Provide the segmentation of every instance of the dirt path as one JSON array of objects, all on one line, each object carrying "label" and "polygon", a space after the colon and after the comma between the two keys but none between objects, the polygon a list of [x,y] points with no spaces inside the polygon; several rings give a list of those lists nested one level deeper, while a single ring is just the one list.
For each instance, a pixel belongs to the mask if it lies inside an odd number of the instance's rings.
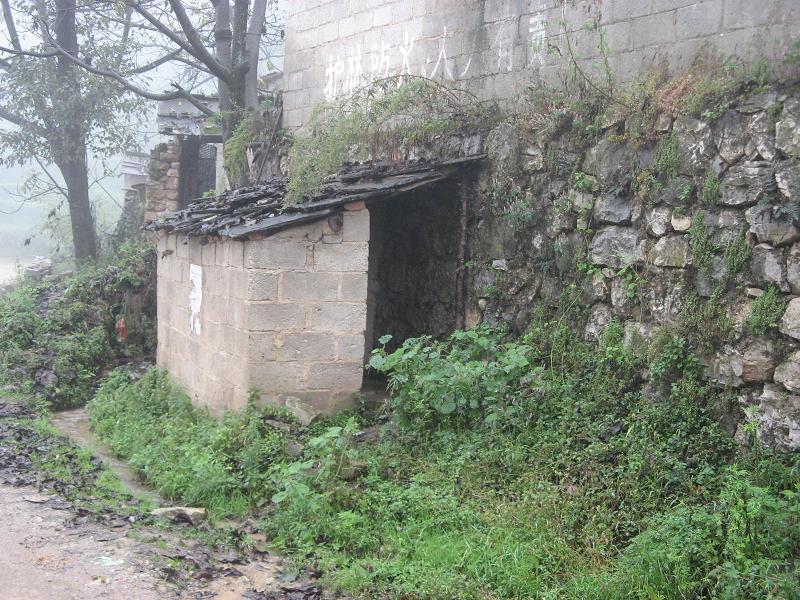
[{"label": "dirt path", "polygon": [[108,447],[101,443],[91,431],[87,409],[85,407],[77,409],[55,412],[50,419],[53,426],[71,439],[80,446],[90,451],[103,460],[110,469],[112,469],[131,494],[138,498],[148,500],[156,504],[164,504],[163,500],[153,491],[141,483],[132,469],[123,461],[116,458]]},{"label": "dirt path", "polygon": [[138,555],[135,542],[98,524],[87,524],[72,528],[65,524],[65,513],[48,506],[53,500],[30,488],[16,488],[0,484],[0,597],[6,600],[55,600],[119,598],[129,600],[152,600],[175,597],[175,593],[161,580],[144,558]]}]

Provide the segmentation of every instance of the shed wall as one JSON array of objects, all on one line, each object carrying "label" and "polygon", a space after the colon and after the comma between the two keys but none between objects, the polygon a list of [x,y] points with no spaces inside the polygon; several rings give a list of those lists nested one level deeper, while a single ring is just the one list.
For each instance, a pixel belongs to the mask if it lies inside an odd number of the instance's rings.
[{"label": "shed wall", "polygon": [[[158,365],[170,371],[196,404],[209,407],[215,414],[243,407],[250,389],[257,386],[263,401],[280,404],[289,396],[300,397],[323,412],[332,412],[348,405],[362,384],[367,302],[367,278],[369,243],[369,213],[362,204],[324,221],[285,231],[268,238],[242,241],[223,240],[200,245],[198,239],[170,234],[159,238],[158,297]],[[199,312],[199,334],[190,324],[191,264],[202,268],[202,299]]]}]

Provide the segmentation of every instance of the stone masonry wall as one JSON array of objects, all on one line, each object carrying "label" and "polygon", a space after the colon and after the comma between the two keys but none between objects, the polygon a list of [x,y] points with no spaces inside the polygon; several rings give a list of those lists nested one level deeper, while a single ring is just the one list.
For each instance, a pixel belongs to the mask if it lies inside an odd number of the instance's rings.
[{"label": "stone masonry wall", "polygon": [[159,144],[152,150],[148,168],[148,175],[145,200],[145,221],[151,221],[162,213],[176,211],[179,206],[179,188],[180,144],[173,141]]},{"label": "stone masonry wall", "polygon": [[[187,389],[194,403],[207,406],[215,413],[242,408],[252,387],[260,388],[262,400],[281,405],[290,396],[299,397],[324,413],[346,406],[361,387],[366,325],[367,269],[369,245],[369,214],[362,204],[320,223],[298,227],[267,238],[244,241],[218,240],[201,245],[198,239],[168,235],[159,237],[158,300],[158,365],[169,370],[178,382]],[[199,307],[199,334],[190,327],[190,265],[202,267],[202,300]]]},{"label": "stone masonry wall", "polygon": [[285,37],[284,98],[284,125],[295,128],[306,123],[314,106],[321,101],[334,99],[374,80],[393,75],[419,75],[462,86],[483,98],[509,99],[526,86],[540,80],[552,82],[562,79],[571,54],[586,73],[604,82],[606,76],[600,54],[600,31],[607,47],[609,67],[616,81],[628,81],[663,62],[674,72],[684,69],[699,53],[720,52],[747,61],[782,56],[788,44],[800,34],[800,2],[791,0],[522,0],[298,0],[289,3]]},{"label": "stone masonry wall", "polygon": [[[477,196],[472,222],[470,323],[505,324],[517,332],[525,331],[536,311],[554,309],[568,295],[586,318],[571,323],[589,339],[596,339],[612,321],[624,327],[625,343],[646,359],[666,334],[684,337],[697,350],[709,380],[732,391],[738,402],[723,411],[724,425],[740,435],[748,412],[756,422],[761,441],[780,449],[800,448],[800,115],[800,92],[797,85],[748,93],[727,100],[720,111],[697,118],[663,109],[653,115],[652,127],[641,139],[627,137],[637,116],[615,121],[588,139],[567,126],[547,136],[536,130],[527,134],[505,124],[488,133],[486,144],[494,162],[484,175],[484,190],[492,189],[494,168],[513,173],[523,195],[507,206],[493,204],[491,193]],[[651,383],[644,390],[655,401],[666,401],[668,390]]]}]

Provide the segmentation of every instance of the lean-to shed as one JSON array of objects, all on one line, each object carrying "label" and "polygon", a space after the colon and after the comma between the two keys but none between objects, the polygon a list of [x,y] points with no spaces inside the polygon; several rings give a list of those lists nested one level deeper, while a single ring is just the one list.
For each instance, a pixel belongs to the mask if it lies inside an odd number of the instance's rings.
[{"label": "lean-to shed", "polygon": [[263,400],[279,404],[294,396],[329,414],[350,404],[362,385],[365,359],[381,334],[390,333],[398,339],[423,333],[441,334],[453,329],[463,317],[467,185],[462,184],[479,155],[447,161],[368,164],[348,166],[329,179],[319,194],[309,201],[284,208],[285,181],[277,177],[257,186],[198,200],[183,210],[163,216],[148,226],[156,232],[158,248],[158,365],[168,370],[188,391],[194,402],[218,413],[243,407],[252,388],[259,388]]}]

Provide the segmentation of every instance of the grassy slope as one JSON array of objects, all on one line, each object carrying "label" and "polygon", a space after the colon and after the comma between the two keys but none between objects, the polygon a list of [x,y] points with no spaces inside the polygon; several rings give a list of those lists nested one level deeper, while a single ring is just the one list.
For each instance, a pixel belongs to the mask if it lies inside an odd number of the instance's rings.
[{"label": "grassy slope", "polygon": [[600,345],[584,344],[565,326],[541,320],[525,339],[509,344],[484,329],[457,333],[449,342],[411,341],[393,356],[382,355],[374,361],[393,375],[396,432],[372,443],[355,443],[353,434],[368,422],[348,415],[299,433],[303,456],[287,458],[286,437],[254,409],[216,424],[182,398],[163,374],[152,373],[136,384],[120,375],[109,380],[90,406],[96,430],[165,493],[205,504],[222,513],[249,509],[263,516],[263,527],[281,549],[324,570],[329,585],[361,597],[436,598],[796,598],[800,593],[800,522],[798,457],[773,456],[756,445],[742,453],[713,417],[726,395],[703,384],[696,360],[680,338],[664,337],[649,368],[669,396],[658,403],[642,395],[641,362],[623,348],[619,327],[611,327]]}]

